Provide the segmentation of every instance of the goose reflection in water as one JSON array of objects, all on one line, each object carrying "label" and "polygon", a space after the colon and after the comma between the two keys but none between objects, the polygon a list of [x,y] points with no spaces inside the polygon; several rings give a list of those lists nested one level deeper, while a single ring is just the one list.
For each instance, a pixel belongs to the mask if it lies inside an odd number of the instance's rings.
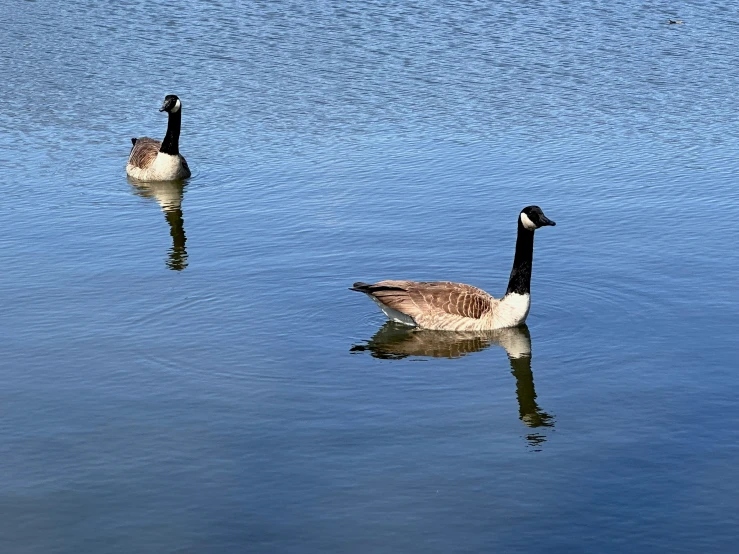
[{"label": "goose reflection in water", "polygon": [[[524,325],[518,327],[479,332],[454,332],[419,330],[390,321],[383,325],[373,337],[365,344],[355,345],[351,348],[352,352],[368,351],[375,358],[398,360],[410,356],[456,358],[485,349],[492,345],[500,346],[506,350],[512,373],[516,380],[516,391],[519,408],[519,418],[528,428],[554,427],[554,418],[542,410],[537,404],[531,362],[531,341],[529,329]],[[526,435],[526,439],[530,446],[535,448],[546,441],[546,436],[540,433],[532,432]]]},{"label": "goose reflection in water", "polygon": [[155,199],[159,204],[169,225],[172,239],[172,246],[168,253],[168,258],[166,262],[167,267],[176,271],[181,271],[187,267],[186,235],[184,229],[184,224],[181,206],[184,193],[185,183],[180,181],[158,182],[142,182],[129,180],[135,192],[138,196]]}]

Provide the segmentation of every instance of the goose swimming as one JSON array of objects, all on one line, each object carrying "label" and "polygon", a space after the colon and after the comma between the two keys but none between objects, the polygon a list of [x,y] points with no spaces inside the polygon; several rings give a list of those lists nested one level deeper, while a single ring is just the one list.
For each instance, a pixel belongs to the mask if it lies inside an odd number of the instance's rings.
[{"label": "goose swimming", "polygon": [[535,230],[545,226],[554,226],[555,222],[547,218],[538,206],[528,206],[521,211],[518,218],[518,227],[515,254],[507,290],[503,298],[497,299],[481,289],[465,284],[449,282],[423,282],[399,280],[386,280],[371,284],[355,282],[351,289],[368,295],[390,319],[411,326],[432,330],[479,331],[518,326],[525,322],[530,306],[530,287]]},{"label": "goose swimming", "polygon": [[175,95],[167,95],[159,112],[165,111],[169,114],[167,130],[163,141],[158,141],[147,137],[135,138],[131,139],[133,145],[131,150],[126,168],[127,174],[132,178],[139,181],[165,181],[185,179],[192,175],[185,159],[179,152],[179,140],[181,125],[181,100]]}]

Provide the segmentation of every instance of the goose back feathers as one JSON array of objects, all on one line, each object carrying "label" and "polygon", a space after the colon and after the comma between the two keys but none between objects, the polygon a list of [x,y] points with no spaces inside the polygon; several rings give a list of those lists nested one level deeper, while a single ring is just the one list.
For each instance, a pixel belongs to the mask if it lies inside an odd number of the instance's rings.
[{"label": "goose back feathers", "polygon": [[[383,308],[390,308],[385,312],[391,319],[404,323],[430,329],[443,329],[470,330],[476,322],[484,321],[491,315],[499,301],[481,289],[465,284],[449,282],[419,282],[399,280],[385,280],[374,284],[358,283],[353,284],[352,290],[366,293]],[[400,317],[394,312],[398,312],[406,317]]]},{"label": "goose back feathers", "polygon": [[136,168],[145,169],[151,166],[154,162],[161,146],[161,141],[145,137],[131,139],[133,145],[129,157],[128,164]]}]

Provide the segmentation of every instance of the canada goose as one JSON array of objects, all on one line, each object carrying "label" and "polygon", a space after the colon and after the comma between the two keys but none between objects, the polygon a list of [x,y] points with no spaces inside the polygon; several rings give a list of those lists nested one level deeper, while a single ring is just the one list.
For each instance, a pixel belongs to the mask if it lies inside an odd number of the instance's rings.
[{"label": "canada goose", "polygon": [[181,100],[175,95],[167,95],[162,106],[159,111],[165,111],[169,114],[166,134],[162,142],[146,137],[131,139],[133,145],[131,150],[126,168],[127,174],[134,179],[141,181],[165,181],[183,179],[190,177],[191,173],[184,157],[179,154],[179,140],[181,125]]},{"label": "canada goose", "polygon": [[481,289],[466,284],[447,282],[425,282],[386,280],[371,284],[356,282],[351,289],[368,295],[390,319],[408,325],[431,330],[476,331],[513,327],[525,322],[530,306],[530,283],[532,266],[534,235],[535,230],[544,226],[554,226],[555,222],[548,219],[538,206],[528,206],[521,211],[518,218],[518,229],[514,260],[506,294],[500,299],[496,299]]}]

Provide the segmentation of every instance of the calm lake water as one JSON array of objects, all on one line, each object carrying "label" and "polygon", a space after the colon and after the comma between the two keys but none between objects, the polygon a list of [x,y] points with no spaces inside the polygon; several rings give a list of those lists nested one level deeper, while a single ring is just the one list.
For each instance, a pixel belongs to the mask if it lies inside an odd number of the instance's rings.
[{"label": "calm lake water", "polygon": [[[736,553],[739,524],[738,298],[739,146],[738,74],[739,12],[724,2],[419,1],[311,2],[13,2],[3,0],[0,22],[0,162],[3,196],[0,212],[0,541],[3,553],[439,553],[460,552],[593,553]],[[529,327],[479,337],[410,333],[390,324],[368,298],[347,289],[354,281],[393,278],[462,281],[501,295],[510,272],[518,211],[536,203],[559,225],[537,232]],[[131,136],[163,137],[167,119],[157,108],[170,92],[183,101],[182,151],[194,173],[185,185],[135,186],[124,175]]]}]

